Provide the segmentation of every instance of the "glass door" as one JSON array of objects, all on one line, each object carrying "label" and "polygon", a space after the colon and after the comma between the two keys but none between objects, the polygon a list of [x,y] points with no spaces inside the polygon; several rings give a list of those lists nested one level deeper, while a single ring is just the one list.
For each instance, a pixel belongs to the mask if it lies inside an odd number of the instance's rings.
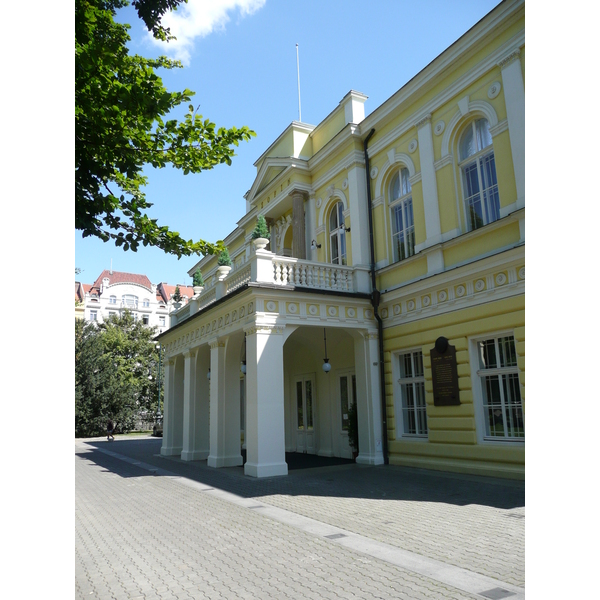
[{"label": "glass door", "polygon": [[296,378],[295,383],[296,416],[297,436],[296,452],[315,454],[314,425],[314,376],[300,376]]},{"label": "glass door", "polygon": [[339,422],[340,426],[340,458],[353,458],[352,449],[349,444],[348,435],[348,429],[349,415],[348,410],[356,400],[356,377],[354,373],[348,372],[339,376],[339,398],[340,414],[341,418]]}]

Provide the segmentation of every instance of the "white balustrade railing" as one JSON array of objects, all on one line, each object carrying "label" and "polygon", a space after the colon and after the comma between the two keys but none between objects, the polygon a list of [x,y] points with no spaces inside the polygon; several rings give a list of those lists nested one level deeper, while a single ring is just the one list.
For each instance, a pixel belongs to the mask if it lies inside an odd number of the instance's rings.
[{"label": "white balustrade railing", "polygon": [[224,278],[220,279],[218,273],[208,279],[207,283],[201,293],[190,300],[186,306],[172,314],[172,325],[179,323],[247,283],[253,281],[284,286],[293,286],[324,290],[347,292],[355,292],[354,267],[308,261],[295,258],[279,256],[266,251],[257,251],[248,262],[240,264],[236,269],[231,271]]},{"label": "white balustrade railing", "polygon": [[289,285],[326,290],[350,292],[354,292],[353,275],[353,267],[315,262],[286,257],[274,256],[272,260],[273,264],[274,283],[280,285]]}]

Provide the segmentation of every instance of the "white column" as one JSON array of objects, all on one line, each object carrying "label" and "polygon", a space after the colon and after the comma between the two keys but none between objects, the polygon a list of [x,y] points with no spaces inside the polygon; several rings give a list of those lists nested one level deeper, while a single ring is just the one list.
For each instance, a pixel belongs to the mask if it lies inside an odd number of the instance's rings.
[{"label": "white column", "polygon": [[311,250],[311,244],[312,240],[316,240],[316,204],[314,195],[310,195],[306,207],[306,246],[309,252],[308,259],[313,261],[317,261],[317,249]]},{"label": "white column", "polygon": [[356,460],[357,463],[376,465],[384,463],[382,444],[382,427],[381,400],[378,359],[378,337],[376,331],[369,331],[355,338],[354,350],[355,354],[359,440],[359,454]]},{"label": "white column", "polygon": [[174,360],[164,360],[164,376],[163,423],[163,435],[161,449],[161,455],[172,455],[174,422],[173,421],[173,396],[174,392],[173,387]]},{"label": "white column", "polygon": [[364,165],[354,164],[348,170],[348,200],[350,212],[350,220],[351,230],[350,234],[352,253],[352,266],[357,267],[366,267],[366,269],[360,269],[355,273],[356,281],[356,287],[355,291],[369,293],[371,289],[369,273],[370,263],[370,243],[369,218],[367,204],[367,195]]},{"label": "white column", "polygon": [[184,352],[184,387],[183,410],[183,448],[181,454],[181,460],[199,460],[195,452],[196,432],[196,410],[197,406],[196,401],[196,360],[198,349],[195,348]]},{"label": "white column", "polygon": [[501,69],[509,130],[509,134],[517,192],[517,208],[523,208],[525,204],[525,99],[524,84],[520,59],[520,52],[517,50],[502,60],[499,64]]},{"label": "white column", "polygon": [[[238,387],[238,395],[237,412],[228,415],[227,407],[228,381],[231,377],[226,368],[226,353],[228,338],[224,337],[214,341],[210,345],[211,352],[210,367],[211,371],[210,388],[210,451],[207,461],[208,466],[217,467],[240,466],[243,462],[241,454],[240,435],[239,385],[239,377],[233,381],[229,381],[229,387],[236,383]],[[235,433],[235,426],[237,422],[237,433]],[[239,359],[237,363],[239,372]]]},{"label": "white column", "polygon": [[305,230],[305,221],[304,200],[305,194],[300,191],[294,191],[292,194],[292,207],[293,211],[292,222],[293,231],[292,248],[292,256],[299,259],[306,259]]},{"label": "white column", "polygon": [[282,329],[258,325],[246,331],[246,438],[247,460],[244,469],[246,475],[257,477],[265,477],[288,474],[288,469],[285,459],[284,393],[283,348],[284,337]]},{"label": "white column", "polygon": [[165,397],[163,431],[163,443],[161,450],[161,455],[179,455],[182,450],[182,439],[183,433],[182,429],[183,415],[183,370],[181,367],[180,359],[175,358],[169,361],[165,367]]}]

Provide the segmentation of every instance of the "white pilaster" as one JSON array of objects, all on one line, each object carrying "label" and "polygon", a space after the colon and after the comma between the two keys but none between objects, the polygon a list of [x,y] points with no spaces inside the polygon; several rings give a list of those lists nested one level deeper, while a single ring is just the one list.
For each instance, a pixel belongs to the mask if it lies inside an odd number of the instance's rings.
[{"label": "white pilaster", "polygon": [[356,291],[368,293],[371,291],[369,273],[370,264],[369,225],[367,205],[367,195],[364,165],[354,164],[348,170],[348,200],[350,212],[352,260],[353,267],[367,267],[356,272]]},{"label": "white pilaster", "polygon": [[418,135],[418,143],[421,168],[421,176],[423,195],[426,233],[426,239],[423,249],[442,242],[436,174],[434,163],[434,155],[431,120],[431,115],[427,115],[416,124]]},{"label": "white pilaster", "polygon": [[370,331],[356,337],[354,346],[357,390],[357,397],[359,440],[359,454],[356,460],[357,463],[377,465],[384,463],[382,444],[382,428],[381,397],[379,379],[378,352],[378,340],[377,333]]},{"label": "white pilaster", "polygon": [[281,329],[258,325],[246,331],[246,437],[247,459],[244,469],[246,475],[257,477],[264,477],[288,474],[288,469],[285,460],[284,395],[283,350],[284,337]]},{"label": "white pilaster", "polygon": [[500,62],[506,107],[512,156],[517,192],[517,209],[525,207],[525,99],[524,84],[520,59],[520,51],[515,51]]}]

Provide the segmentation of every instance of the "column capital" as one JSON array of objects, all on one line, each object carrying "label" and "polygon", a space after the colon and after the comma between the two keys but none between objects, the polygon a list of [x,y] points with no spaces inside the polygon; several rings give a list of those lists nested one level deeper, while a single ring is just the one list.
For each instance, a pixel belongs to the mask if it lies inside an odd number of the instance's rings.
[{"label": "column capital", "polygon": [[418,129],[429,123],[431,123],[432,115],[431,113],[427,113],[427,114],[423,116],[416,122],[414,126]]},{"label": "column capital", "polygon": [[226,345],[226,341],[222,339],[217,339],[210,341],[209,344],[208,344],[211,350],[216,348],[225,347]]},{"label": "column capital", "polygon": [[256,324],[256,323],[244,328],[244,333],[248,336],[256,334],[281,335],[284,331],[284,327],[275,325],[267,324]]},{"label": "column capital", "polygon": [[503,69],[512,63],[520,58],[521,53],[519,49],[517,49],[506,56],[500,60],[497,64],[497,66]]},{"label": "column capital", "polygon": [[183,351],[182,353],[185,359],[192,358],[190,357],[195,357],[198,351],[198,347],[193,347],[195,348],[190,348]]}]

